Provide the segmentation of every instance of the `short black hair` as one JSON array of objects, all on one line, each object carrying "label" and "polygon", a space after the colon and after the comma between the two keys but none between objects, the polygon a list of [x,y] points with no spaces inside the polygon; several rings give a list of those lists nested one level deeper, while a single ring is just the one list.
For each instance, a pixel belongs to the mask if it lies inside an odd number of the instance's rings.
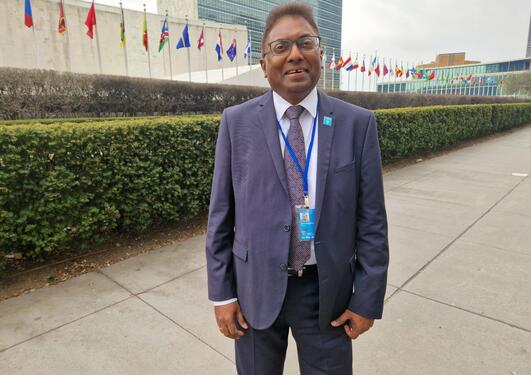
[{"label": "short black hair", "polygon": [[264,50],[265,42],[274,25],[278,22],[279,19],[285,16],[296,16],[304,18],[316,32],[319,36],[319,30],[313,14],[313,9],[308,5],[303,3],[291,2],[274,7],[270,12],[267,17],[262,42],[262,50]]}]

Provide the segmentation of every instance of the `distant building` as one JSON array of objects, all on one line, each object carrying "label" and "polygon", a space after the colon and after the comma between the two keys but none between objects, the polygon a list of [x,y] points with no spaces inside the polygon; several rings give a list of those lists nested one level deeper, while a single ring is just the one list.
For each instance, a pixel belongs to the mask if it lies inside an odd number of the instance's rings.
[{"label": "distant building", "polygon": [[414,79],[410,78],[394,82],[377,83],[377,92],[394,93],[398,92],[452,95],[500,96],[505,94],[503,82],[508,76],[528,72],[531,68],[531,58],[520,59],[489,63],[476,63],[457,65],[448,64],[442,67],[426,67],[431,64],[419,65],[407,75],[418,77]]},{"label": "distant building", "polygon": [[[214,0],[188,0],[197,4],[198,18],[228,24],[246,25],[252,40],[251,63],[257,63],[261,56],[261,43],[265,26],[265,21],[270,10],[280,4],[290,2],[286,0]],[[313,8],[316,21],[320,31],[322,45],[325,49],[329,58],[335,53],[337,59],[341,53],[342,19],[342,0],[306,0],[305,2]],[[326,82],[334,82],[334,87],[339,89],[339,71],[330,71]],[[158,0],[162,1],[176,1],[174,0]],[[332,81],[331,74],[335,75]]]},{"label": "distant building", "polygon": [[465,60],[465,52],[460,52],[458,53],[452,53],[438,54],[435,61],[427,64],[423,64],[418,66],[419,69],[425,69],[442,67],[462,65],[479,64],[480,61]]}]

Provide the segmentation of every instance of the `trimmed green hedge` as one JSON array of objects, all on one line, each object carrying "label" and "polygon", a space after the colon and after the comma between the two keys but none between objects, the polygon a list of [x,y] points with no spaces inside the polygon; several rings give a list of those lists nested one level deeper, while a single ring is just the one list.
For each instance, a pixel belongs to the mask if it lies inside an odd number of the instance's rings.
[{"label": "trimmed green hedge", "polygon": [[[130,119],[81,123],[61,122],[56,124],[0,125],[0,264],[3,252],[19,251],[35,259],[43,259],[49,253],[72,247],[85,248],[104,241],[112,231],[142,231],[162,222],[186,220],[204,211],[208,205],[219,116],[183,116],[177,117]],[[461,106],[411,108],[376,111],[382,155],[384,162],[446,147],[465,139],[480,136],[531,122],[531,104],[504,104]]]},{"label": "trimmed green hedge", "polygon": [[111,231],[141,231],[159,222],[185,220],[198,214],[207,207],[214,159],[214,148],[220,116],[195,116],[144,120],[129,120],[82,124],[0,126],[0,251],[20,251],[36,259],[43,258],[47,253],[72,246],[86,247],[102,242]]},{"label": "trimmed green hedge", "polygon": [[416,155],[423,152],[433,151],[453,145],[462,140],[482,136],[531,122],[531,104],[484,104],[480,105],[450,106],[440,106],[416,108],[388,109],[375,111],[379,127],[379,131],[382,159],[386,162]]}]

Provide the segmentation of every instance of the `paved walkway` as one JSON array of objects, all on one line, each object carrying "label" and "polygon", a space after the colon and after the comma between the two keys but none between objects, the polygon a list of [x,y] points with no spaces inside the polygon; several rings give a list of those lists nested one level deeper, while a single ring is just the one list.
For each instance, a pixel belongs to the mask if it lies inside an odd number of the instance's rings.
[{"label": "paved walkway", "polygon": [[[354,342],[354,374],[427,374],[530,375],[531,370],[531,176],[524,175],[531,172],[531,125],[513,133],[385,174],[386,194],[390,232],[391,261],[387,299],[383,320],[376,323],[372,330]],[[235,373],[232,342],[219,335],[206,294],[205,262],[202,236],[151,253],[133,258],[92,273],[0,303],[0,374],[152,374],[229,375]],[[288,355],[285,374],[298,374],[295,349],[291,342]]]}]

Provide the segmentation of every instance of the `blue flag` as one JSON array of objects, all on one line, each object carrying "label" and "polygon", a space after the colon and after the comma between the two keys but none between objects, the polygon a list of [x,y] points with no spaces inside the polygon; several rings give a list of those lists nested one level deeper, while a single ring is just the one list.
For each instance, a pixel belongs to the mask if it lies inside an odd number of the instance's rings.
[{"label": "blue flag", "polygon": [[233,39],[233,40],[230,46],[227,50],[227,55],[229,58],[231,62],[235,59],[237,53],[236,48],[236,39]]},{"label": "blue flag", "polygon": [[188,48],[190,47],[190,43],[188,29],[188,24],[186,24],[183,30],[182,35],[178,42],[176,46],[176,49],[184,48]]}]

